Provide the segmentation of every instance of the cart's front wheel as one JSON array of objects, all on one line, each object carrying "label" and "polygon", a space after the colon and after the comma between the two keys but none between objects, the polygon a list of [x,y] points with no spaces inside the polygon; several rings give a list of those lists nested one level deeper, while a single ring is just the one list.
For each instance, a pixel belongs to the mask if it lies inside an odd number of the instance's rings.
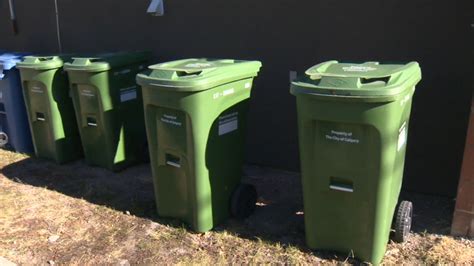
[{"label": "cart's front wheel", "polygon": [[231,200],[231,204],[230,209],[232,216],[238,219],[244,219],[251,215],[254,211],[256,206],[257,194],[256,190],[254,186],[249,184],[239,184],[233,193]]},{"label": "cart's front wheel", "polygon": [[405,241],[406,241],[410,231],[412,222],[413,205],[412,202],[408,201],[402,201],[399,205],[397,210],[394,229],[395,231],[393,237],[395,242],[401,243]]},{"label": "cart's front wheel", "polygon": [[8,135],[6,133],[2,132],[0,132],[0,148],[1,148],[5,147],[8,143]]}]

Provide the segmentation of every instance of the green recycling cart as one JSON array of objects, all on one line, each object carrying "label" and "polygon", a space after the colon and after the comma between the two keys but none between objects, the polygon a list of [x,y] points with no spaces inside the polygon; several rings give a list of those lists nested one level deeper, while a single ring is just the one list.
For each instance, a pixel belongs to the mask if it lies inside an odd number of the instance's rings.
[{"label": "green recycling cart", "polygon": [[240,218],[245,218],[253,212],[257,195],[254,186],[240,183],[242,171],[244,138],[246,126],[246,116],[253,79],[259,71],[261,63],[257,61],[194,59],[188,59],[153,65],[147,74],[139,74],[136,79],[143,89],[145,116],[157,207],[159,216],[178,218],[184,220],[194,231],[203,232],[208,231],[231,215]]},{"label": "green recycling cart", "polygon": [[69,92],[69,86],[66,73],[63,70],[63,60],[68,60],[68,57],[50,56],[26,56],[22,62],[17,63],[17,67],[20,71],[22,83],[24,100],[26,104],[36,157],[50,159],[62,164],[82,157],[82,150],[72,101]]},{"label": "green recycling cart", "polygon": [[66,63],[64,67],[68,74],[79,129],[86,161],[90,165],[100,166],[116,172],[134,163],[145,160],[148,153],[146,140],[141,92],[135,82],[135,75],[144,69],[150,54],[146,52],[131,52],[129,53],[113,53],[100,55],[93,57],[73,58],[72,63]]},{"label": "green recycling cart", "polygon": [[388,64],[383,65],[373,61],[361,64],[339,63],[335,61],[330,61],[312,67],[306,71],[306,75],[293,81],[291,85],[291,93],[296,96],[298,117],[299,137],[305,216],[306,239],[308,246],[315,249],[334,250],[347,254],[351,252],[360,259],[376,264],[383,258],[391,229],[395,230],[394,239],[402,242],[410,231],[412,206],[411,202],[403,201],[397,204],[402,182],[407,135],[412,99],[416,84],[421,80],[421,71],[416,61],[403,65]]}]

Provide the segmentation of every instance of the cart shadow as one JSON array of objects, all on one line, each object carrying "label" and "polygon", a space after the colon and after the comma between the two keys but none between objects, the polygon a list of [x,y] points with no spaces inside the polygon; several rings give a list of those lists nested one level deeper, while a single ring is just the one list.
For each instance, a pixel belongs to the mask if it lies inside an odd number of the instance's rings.
[{"label": "cart shadow", "polygon": [[[244,221],[230,220],[222,226],[218,226],[215,230],[222,230],[229,231],[241,237],[256,241],[262,240],[277,243],[283,246],[293,246],[305,252],[310,252],[321,258],[358,264],[360,261],[350,258],[350,254],[339,254],[332,252],[310,250],[306,245],[305,241],[304,216],[301,181],[299,173],[288,172],[255,166],[246,166],[244,181],[255,185],[259,194],[256,212]],[[399,199],[412,201],[414,207],[412,232],[421,234],[426,233],[449,235],[452,215],[454,208],[454,201],[446,197],[427,195],[406,191],[402,191]]]},{"label": "cart shadow", "polygon": [[243,182],[253,184],[256,188],[259,195],[255,212],[249,217],[243,221],[234,219],[230,219],[221,226],[217,226],[214,230],[219,231],[227,231],[246,239],[253,241],[261,241],[273,243],[277,243],[283,247],[294,247],[303,252],[312,254],[322,259],[331,260],[353,264],[360,264],[361,262],[356,259],[350,257],[350,254],[343,254],[330,251],[312,250],[308,248],[305,242],[305,230],[302,189],[300,175],[294,172],[290,172],[252,165],[245,165],[244,172]]},{"label": "cart shadow", "polygon": [[119,172],[113,172],[103,168],[87,166],[82,160],[76,161],[62,165],[58,165],[50,161],[36,158],[28,158],[3,167],[0,171],[6,178],[16,182],[49,189],[74,198],[83,199],[94,204],[108,207],[118,211],[139,217],[152,220],[162,224],[177,227],[183,227],[183,223],[175,219],[169,219],[158,217],[157,215],[150,168],[148,164],[142,164],[131,167]]},{"label": "cart shadow", "polygon": [[[16,182],[39,187],[44,187],[72,197],[86,200],[91,203],[106,206],[119,211],[154,221],[166,225],[178,228],[185,226],[180,220],[157,217],[150,167],[144,164],[132,167],[120,172],[116,173],[100,168],[86,166],[81,160],[64,165],[57,165],[51,162],[34,158],[28,158],[3,167],[0,171],[5,177]],[[358,264],[358,260],[348,259],[348,254],[337,254],[333,252],[313,251],[307,248],[305,244],[304,219],[301,183],[299,174],[250,165],[244,167],[244,176],[243,181],[254,185],[257,189],[259,196],[256,209],[253,215],[242,221],[231,219],[216,227],[214,231],[226,231],[252,241],[261,241],[277,243],[283,246],[292,246],[322,258]],[[411,200],[414,205],[413,232],[422,233],[449,234],[449,230],[454,203],[452,199],[440,197],[407,192],[402,192],[401,198]]]}]

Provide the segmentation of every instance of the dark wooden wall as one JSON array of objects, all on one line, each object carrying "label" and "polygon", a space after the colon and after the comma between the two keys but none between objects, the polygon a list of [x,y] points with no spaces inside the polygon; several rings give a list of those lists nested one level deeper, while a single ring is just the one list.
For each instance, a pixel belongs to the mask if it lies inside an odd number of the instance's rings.
[{"label": "dark wooden wall", "polygon": [[[473,84],[473,48],[474,0],[442,1],[414,0],[410,1],[380,0],[361,1],[227,0],[165,0],[165,17],[154,17],[145,13],[149,0],[120,1],[114,0],[58,0],[63,52],[91,52],[144,49],[153,51],[157,61],[161,61],[190,57],[217,57],[262,60],[263,67],[252,95],[247,158],[247,162],[293,170],[299,169],[296,123],[295,100],[289,93],[289,70],[301,72],[310,66],[325,60],[403,62],[417,60],[423,69],[423,80],[419,85],[415,97],[410,132],[404,185],[406,189],[454,196],[458,181]],[[54,0],[15,0],[20,34],[14,37],[10,27],[7,1],[0,1],[0,49],[20,50],[45,53],[58,52]]]}]

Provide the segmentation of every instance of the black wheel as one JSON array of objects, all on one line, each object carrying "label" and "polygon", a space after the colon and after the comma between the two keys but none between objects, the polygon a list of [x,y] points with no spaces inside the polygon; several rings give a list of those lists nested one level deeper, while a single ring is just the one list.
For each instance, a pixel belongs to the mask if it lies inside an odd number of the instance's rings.
[{"label": "black wheel", "polygon": [[6,147],[6,146],[8,143],[8,139],[9,139],[7,134],[3,132],[0,132],[0,146],[1,148]]},{"label": "black wheel", "polygon": [[231,198],[231,204],[230,209],[232,216],[238,219],[244,219],[251,215],[254,211],[256,206],[257,194],[256,190],[254,186],[249,184],[239,184],[236,189],[235,189]]},{"label": "black wheel", "polygon": [[395,220],[394,228],[395,232],[394,231],[393,239],[395,242],[402,243],[406,240],[409,234],[411,228],[412,220],[413,206],[412,202],[408,201],[401,201],[397,209]]}]

